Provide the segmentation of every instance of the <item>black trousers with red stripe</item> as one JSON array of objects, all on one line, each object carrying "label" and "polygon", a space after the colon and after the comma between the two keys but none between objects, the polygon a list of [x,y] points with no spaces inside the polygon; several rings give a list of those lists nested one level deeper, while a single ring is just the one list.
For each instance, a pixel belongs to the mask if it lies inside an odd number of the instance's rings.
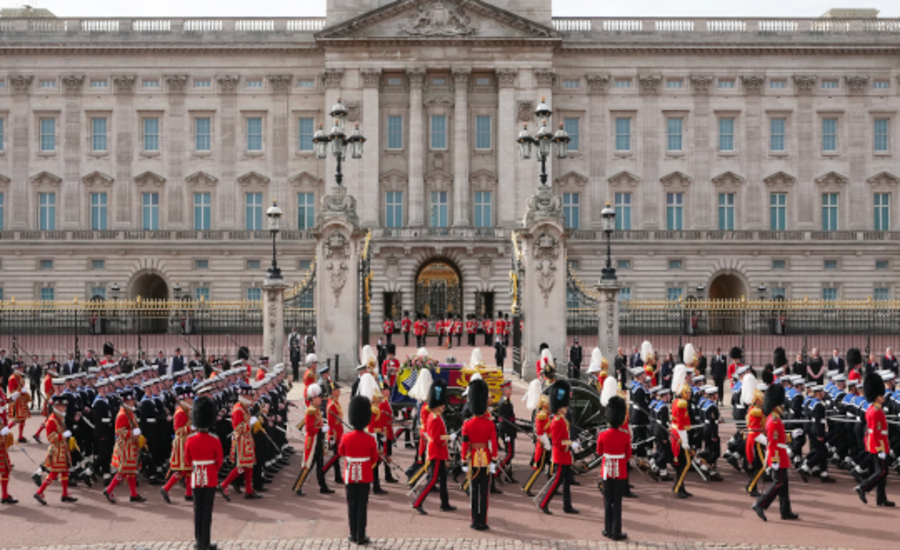
[{"label": "black trousers with red stripe", "polygon": [[765,493],[758,498],[757,502],[757,506],[765,510],[773,503],[776,497],[779,498],[780,510],[782,517],[792,514],[789,492],[788,477],[788,470],[785,468],[780,468],[775,474],[775,480],[767,489]]},{"label": "black trousers with red stripe", "polygon": [[486,526],[488,514],[488,502],[491,483],[491,476],[489,468],[484,467],[480,468],[473,468],[470,472],[470,497],[472,524],[476,526]]},{"label": "black trousers with red stripe", "polygon": [[573,475],[571,469],[571,465],[565,464],[566,465],[554,463],[555,471],[554,475],[551,479],[549,489],[541,501],[540,508],[545,509],[548,507],[561,483],[563,491],[563,500],[564,508],[568,509],[572,507],[571,496],[571,483]]},{"label": "black trousers with red stripe", "polygon": [[872,475],[863,481],[860,485],[863,491],[867,493],[873,489],[876,489],[877,495],[877,503],[881,503],[887,501],[886,490],[887,469],[886,460],[878,458],[877,454],[872,454],[873,471]]},{"label": "black trousers with red stripe", "polygon": [[503,469],[508,469],[511,476],[511,462],[515,455],[515,437],[514,435],[505,441],[506,449],[505,455],[501,461],[495,477],[500,475]]},{"label": "black trousers with red stripe", "polygon": [[418,507],[422,505],[430,492],[434,488],[435,484],[439,484],[439,488],[441,503],[441,508],[446,508],[450,506],[447,485],[447,472],[445,460],[433,460],[429,465],[426,475],[425,486],[415,501],[413,506]]}]

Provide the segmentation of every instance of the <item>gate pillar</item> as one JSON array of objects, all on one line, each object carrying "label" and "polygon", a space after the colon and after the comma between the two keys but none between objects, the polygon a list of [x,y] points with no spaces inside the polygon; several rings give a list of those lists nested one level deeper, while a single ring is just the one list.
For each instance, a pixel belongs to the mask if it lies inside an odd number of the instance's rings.
[{"label": "gate pillar", "polygon": [[600,284],[595,287],[598,291],[599,299],[598,310],[599,316],[598,331],[598,345],[604,358],[610,361],[610,366],[616,356],[619,343],[619,293],[621,287],[616,279],[611,280],[601,280]]},{"label": "gate pillar", "polygon": [[263,284],[263,317],[264,321],[263,328],[263,354],[269,358],[271,366],[284,362],[284,346],[285,342],[284,321],[284,294],[288,286],[282,278],[272,279],[267,276]]}]

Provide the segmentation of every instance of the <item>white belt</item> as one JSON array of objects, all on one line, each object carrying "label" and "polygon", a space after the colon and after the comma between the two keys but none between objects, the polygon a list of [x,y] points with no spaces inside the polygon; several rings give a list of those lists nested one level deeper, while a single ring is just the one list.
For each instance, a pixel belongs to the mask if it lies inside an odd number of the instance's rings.
[{"label": "white belt", "polygon": [[192,462],[193,466],[203,466],[212,465],[216,463],[216,461],[212,460],[208,460],[196,461],[196,460]]},{"label": "white belt", "polygon": [[780,448],[784,449],[788,449],[788,445],[784,444],[778,444],[777,446]]},{"label": "white belt", "polygon": [[371,460],[368,457],[362,458],[346,457],[345,460],[349,463],[360,463],[365,462]]},{"label": "white belt", "polygon": [[888,435],[888,431],[887,430],[883,430],[880,432],[884,435]]},{"label": "white belt", "polygon": [[149,418],[145,420],[147,421],[145,422],[152,423],[156,423],[157,420],[154,418]]},{"label": "white belt", "polygon": [[101,422],[106,423],[110,423],[111,421],[111,419],[109,418],[105,418],[101,419]]},{"label": "white belt", "polygon": [[608,454],[604,454],[603,457],[609,459],[624,459],[626,455],[622,454],[614,455]]}]

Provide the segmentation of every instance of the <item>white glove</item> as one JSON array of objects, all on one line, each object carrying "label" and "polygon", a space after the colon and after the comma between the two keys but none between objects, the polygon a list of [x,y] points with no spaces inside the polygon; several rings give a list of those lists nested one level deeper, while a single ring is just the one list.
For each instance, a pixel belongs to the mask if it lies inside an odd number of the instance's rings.
[{"label": "white glove", "polygon": [[504,438],[504,441],[508,443],[511,441],[511,438],[507,436],[507,437]]},{"label": "white glove", "polygon": [[329,430],[329,426],[328,424],[324,424],[321,430],[323,434],[324,433],[327,433]]},{"label": "white glove", "polygon": [[581,450],[581,444],[577,441],[573,441],[571,445],[573,451],[577,452]]},{"label": "white glove", "polygon": [[16,392],[8,396],[8,398],[10,401],[14,401],[19,397],[20,393],[21,392]]},{"label": "white glove", "polygon": [[544,449],[548,451],[551,450],[551,444],[549,439],[547,435],[545,434],[544,434],[540,436],[539,440],[543,445]]},{"label": "white glove", "polygon": [[250,425],[251,427],[258,423],[259,421],[259,420],[256,416],[252,416],[250,419]]},{"label": "white glove", "polygon": [[4,426],[0,432],[0,437],[6,437],[10,432],[9,428]]},{"label": "white glove", "polygon": [[771,468],[773,469],[771,470],[777,471],[781,468],[780,467],[779,463],[772,463]]},{"label": "white glove", "polygon": [[886,457],[886,453],[882,452],[881,452],[879,453],[878,454],[878,458],[884,460]]},{"label": "white glove", "polygon": [[679,430],[678,432],[681,444],[682,449],[686,451],[689,450],[689,445],[688,438],[686,430]]},{"label": "white glove", "polygon": [[[71,431],[67,430],[62,434],[62,435],[64,439],[69,439],[72,435]],[[6,434],[1,434],[4,435]]]},{"label": "white glove", "polygon": [[457,439],[457,434],[455,433],[451,433],[449,437],[450,441],[453,442]]},{"label": "white glove", "polygon": [[801,428],[799,428],[792,431],[792,437],[796,439],[802,436],[804,432]]},{"label": "white glove", "polygon": [[496,472],[497,466],[495,463],[491,463],[490,466],[490,470],[491,474],[495,474]]},{"label": "white glove", "polygon": [[462,469],[463,473],[468,473],[469,469],[469,467],[467,466],[463,466]]},{"label": "white glove", "polygon": [[132,433],[134,437],[138,437],[141,435],[141,431],[139,428],[135,428]]},{"label": "white glove", "polygon": [[756,442],[762,445],[767,445],[767,438],[764,434],[760,434],[753,440]]}]

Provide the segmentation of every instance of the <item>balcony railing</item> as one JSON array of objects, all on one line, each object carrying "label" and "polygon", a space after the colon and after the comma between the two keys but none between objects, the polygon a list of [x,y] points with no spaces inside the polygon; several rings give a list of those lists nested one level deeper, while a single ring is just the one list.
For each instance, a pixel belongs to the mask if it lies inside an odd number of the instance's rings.
[{"label": "balcony railing", "polygon": [[238,18],[33,18],[0,18],[0,36],[5,34],[30,35],[70,35],[75,34],[96,36],[133,34],[136,39],[152,39],[161,35],[197,35],[231,33],[280,34],[311,34],[325,28],[325,17],[247,18]]},{"label": "balcony railing", "polygon": [[900,34],[900,19],[876,19],[786,18],[652,18],[644,17],[622,18],[588,17],[554,17],[553,22],[554,28],[564,35],[573,34],[609,34],[636,33],[694,34],[709,33],[735,35],[763,34],[794,35],[824,34],[833,35],[845,34],[857,32],[861,33]]},{"label": "balcony railing", "polygon": [[[26,230],[0,230],[0,242],[15,241],[180,241],[271,241],[271,234],[266,230],[210,230],[206,231],[192,230],[64,230],[48,231]],[[308,230],[282,230],[279,234],[279,238],[284,241],[313,240],[314,238]]]}]

